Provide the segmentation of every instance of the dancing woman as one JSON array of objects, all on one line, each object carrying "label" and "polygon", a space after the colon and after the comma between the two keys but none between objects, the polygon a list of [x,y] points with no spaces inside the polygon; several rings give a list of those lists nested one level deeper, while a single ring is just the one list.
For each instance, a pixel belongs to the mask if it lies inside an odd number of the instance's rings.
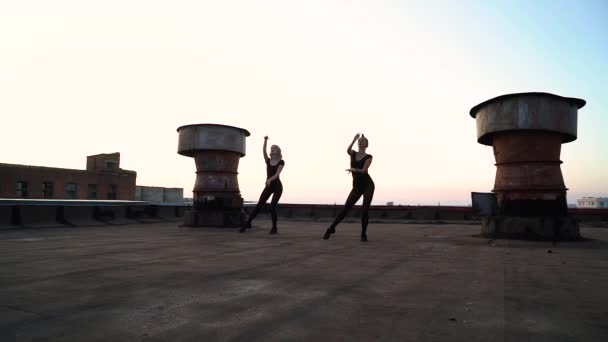
[{"label": "dancing woman", "polygon": [[267,153],[267,144],[268,136],[264,136],[263,155],[266,163],[267,177],[265,187],[261,195],[258,203],[246,222],[239,231],[242,233],[247,229],[251,228],[251,223],[255,218],[262,207],[273,194],[270,206],[270,211],[272,219],[272,228],[269,233],[272,234],[277,234],[277,218],[276,207],[283,191],[283,187],[279,177],[285,164],[283,160],[280,147],[276,145],[272,145],[270,151],[270,158]]},{"label": "dancing woman", "polygon": [[[337,216],[322,238],[326,240],[330,238],[331,234],[335,233],[335,227],[342,221],[349,211],[355,204],[363,195],[363,201],[361,219],[362,228],[361,233],[361,242],[368,241],[366,233],[368,224],[369,217],[368,213],[375,189],[375,185],[368,172],[368,170],[372,162],[372,155],[367,154],[366,150],[368,146],[368,140],[362,135],[356,134],[353,140],[347,149],[350,159],[350,168],[346,170],[351,173],[353,178],[352,189],[347,199],[343,209]],[[355,142],[358,141],[358,151],[356,152],[351,149]]]}]

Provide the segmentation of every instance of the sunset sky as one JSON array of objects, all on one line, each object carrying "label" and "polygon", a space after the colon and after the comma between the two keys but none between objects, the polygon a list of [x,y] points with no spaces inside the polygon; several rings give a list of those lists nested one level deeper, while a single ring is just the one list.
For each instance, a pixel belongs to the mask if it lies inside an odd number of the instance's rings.
[{"label": "sunset sky", "polygon": [[281,178],[285,188],[282,203],[343,203],[350,189],[349,158],[344,151],[357,131],[369,137],[369,153],[375,157],[369,172],[376,183],[375,205],[391,201],[403,204],[470,204],[470,191],[491,191],[496,170],[491,148],[476,143],[475,121],[468,115],[471,106],[505,93],[536,91],[586,99],[587,105],[579,111],[578,140],[562,146],[563,172],[571,204],[580,196],[608,196],[608,1],[347,1],[321,0],[107,1],[26,1],[0,0],[0,162],[7,163],[85,169],[87,154],[121,152],[121,168],[138,171],[137,185],[183,187],[185,195],[190,198],[195,176],[194,160],[177,154],[177,126],[198,123],[216,123],[242,127],[252,132],[247,141],[247,155],[241,159],[239,181],[244,200],[257,200],[266,179],[261,149],[264,134],[270,136],[270,143],[281,146],[286,165]]}]

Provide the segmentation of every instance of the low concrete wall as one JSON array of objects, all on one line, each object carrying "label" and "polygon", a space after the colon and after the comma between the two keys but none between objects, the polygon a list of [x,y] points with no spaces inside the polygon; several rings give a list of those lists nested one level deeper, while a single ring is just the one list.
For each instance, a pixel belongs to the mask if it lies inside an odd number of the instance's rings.
[{"label": "low concrete wall", "polygon": [[[471,207],[424,206],[371,206],[369,213],[370,219],[422,220],[477,220],[479,219]],[[279,204],[277,208],[277,213],[279,217],[299,219],[312,218],[333,218],[343,209],[343,205]],[[350,211],[346,217],[349,218],[359,218],[361,214],[361,206],[355,206]],[[252,211],[255,204],[247,204],[245,210],[248,214]],[[262,215],[268,215],[268,205],[265,205],[261,212]]]},{"label": "low concrete wall", "polygon": [[37,206],[27,205],[19,207],[21,225],[30,228],[39,228],[60,227],[65,225],[60,211],[59,206]]},{"label": "low concrete wall", "polygon": [[[392,220],[432,220],[457,221],[461,220],[468,221],[473,220],[478,222],[481,218],[472,207],[442,206],[383,206],[371,206],[369,213],[370,219],[382,220],[383,219]],[[334,217],[343,209],[343,205],[292,204],[285,204],[279,203],[277,210],[278,217],[298,219],[317,218],[329,219]],[[569,216],[581,222],[608,222],[608,209],[580,209],[569,209]],[[348,213],[347,218],[360,218],[361,206],[356,206]],[[245,204],[245,212],[250,213],[256,205],[252,203]],[[268,205],[265,205],[259,214],[264,215],[269,215],[268,209]]]},{"label": "low concrete wall", "polygon": [[18,222],[15,222],[14,213],[15,212],[17,212],[17,217],[18,215],[18,208],[11,206],[0,206],[0,229],[13,228],[19,227],[18,226]]},{"label": "low concrete wall", "polygon": [[95,218],[95,207],[89,206],[64,206],[64,220],[69,224],[75,226],[88,226],[103,225],[105,222],[100,221]]},{"label": "low concrete wall", "polygon": [[149,205],[147,206],[133,206],[127,208],[127,218],[135,220],[139,222],[145,223],[160,222],[165,220],[159,216],[159,206],[153,205]]},{"label": "low concrete wall", "polygon": [[569,216],[573,217],[582,222],[608,222],[608,209],[580,208],[573,208],[568,210]]},{"label": "low concrete wall", "polygon": [[180,220],[183,216],[183,209],[180,216],[180,211],[177,209],[180,207],[162,206],[157,206],[156,209],[157,209],[156,216],[162,219],[169,220]]},{"label": "low concrete wall", "polygon": [[185,206],[175,205],[158,205],[135,201],[91,201],[69,200],[16,200],[0,199],[0,228],[4,229],[17,228],[41,228],[102,225],[108,224],[115,225],[181,220],[184,214]]},{"label": "low concrete wall", "polygon": [[[116,225],[165,221],[181,221],[184,216],[187,207],[182,205],[159,205],[134,201],[113,201],[11,200],[0,199],[0,228],[82,226],[89,226],[101,224],[112,224]],[[481,220],[471,207],[423,206],[371,206],[370,211],[370,220],[385,220],[458,221]],[[289,219],[314,220],[320,219],[331,220],[342,210],[343,205],[289,204],[278,204],[278,217]],[[608,209],[569,209],[569,216],[580,222],[608,222]],[[355,219],[360,218],[361,206],[355,206],[346,218]],[[244,209],[247,213],[251,212],[255,204],[247,204]],[[268,206],[264,206],[260,215],[268,216]]]}]

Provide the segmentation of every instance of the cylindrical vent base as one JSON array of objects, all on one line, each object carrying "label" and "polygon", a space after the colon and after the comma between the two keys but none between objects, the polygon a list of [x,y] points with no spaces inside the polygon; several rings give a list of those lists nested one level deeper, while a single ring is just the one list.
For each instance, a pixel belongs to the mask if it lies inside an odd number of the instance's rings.
[{"label": "cylindrical vent base", "polygon": [[245,140],[249,132],[241,128],[223,125],[209,124],[179,126],[178,154],[195,158],[197,176],[193,190],[194,206],[185,214],[185,225],[190,226],[201,226],[232,227],[240,225],[243,220],[243,200],[240,193],[238,181],[238,173],[239,159],[245,155]]},{"label": "cylindrical vent base", "polygon": [[560,166],[561,134],[553,132],[533,131],[508,131],[493,134],[492,139],[497,169],[493,192],[497,193],[497,201],[500,212],[505,215],[524,216],[563,216],[567,215],[566,190]]}]

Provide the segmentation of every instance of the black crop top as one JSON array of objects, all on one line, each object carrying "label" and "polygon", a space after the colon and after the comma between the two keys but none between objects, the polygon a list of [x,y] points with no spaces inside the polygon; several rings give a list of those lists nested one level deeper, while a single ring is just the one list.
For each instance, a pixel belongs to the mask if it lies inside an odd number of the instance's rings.
[{"label": "black crop top", "polygon": [[266,160],[267,170],[267,178],[269,178],[275,175],[280,165],[283,165],[284,167],[285,163],[284,160],[281,160],[275,165],[274,166],[270,164],[270,159],[268,159]]},{"label": "black crop top", "polygon": [[[373,182],[369,173],[358,173],[352,172],[353,182],[353,187],[358,189],[362,191],[372,182]],[[351,159],[350,164],[351,168],[359,169],[363,169],[367,160],[372,158],[372,155],[367,155],[360,160],[356,160],[356,152],[352,150],[350,155]]]},{"label": "black crop top", "polygon": [[372,155],[367,155],[360,160],[357,160],[356,157],[356,153],[355,151],[351,151],[351,160],[350,164],[351,168],[362,169],[363,169],[364,166],[367,160],[367,159],[372,158]]}]

